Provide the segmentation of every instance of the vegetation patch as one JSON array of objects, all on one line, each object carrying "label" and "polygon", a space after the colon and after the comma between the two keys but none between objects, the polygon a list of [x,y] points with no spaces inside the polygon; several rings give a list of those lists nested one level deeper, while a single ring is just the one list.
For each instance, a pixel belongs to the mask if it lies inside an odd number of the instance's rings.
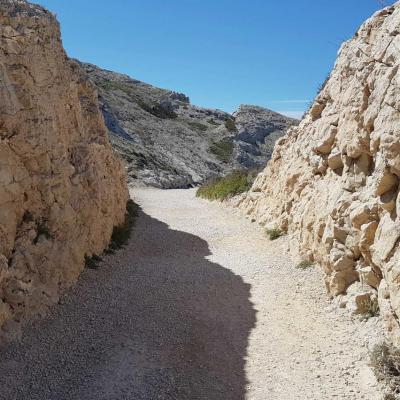
[{"label": "vegetation patch", "polygon": [[384,400],[394,400],[399,398],[400,390],[400,350],[392,345],[387,343],[382,343],[375,346],[370,355],[370,364],[378,381],[385,386],[386,392],[384,396]]},{"label": "vegetation patch", "polygon": [[211,118],[207,120],[208,123],[215,126],[219,126],[219,124],[212,118]]},{"label": "vegetation patch", "polygon": [[132,228],[138,215],[139,206],[130,199],[127,203],[126,207],[126,211],[125,220],[121,225],[114,227],[110,243],[106,251],[110,252],[114,252],[119,249],[126,245],[131,235]]},{"label": "vegetation patch", "polygon": [[282,236],[283,234],[283,233],[280,229],[276,228],[272,228],[274,229],[268,229],[266,230],[266,234],[268,235],[270,240],[275,240]]},{"label": "vegetation patch", "polygon": [[210,200],[223,200],[241,193],[245,192],[249,190],[252,184],[252,178],[248,171],[243,170],[239,170],[228,174],[225,177],[215,178],[207,182],[200,187],[197,191],[197,196],[203,198]]},{"label": "vegetation patch", "polygon": [[129,84],[119,81],[104,81],[100,83],[99,82],[99,86],[105,90],[108,91],[114,90],[118,90],[122,91],[129,96],[133,96],[133,89]]},{"label": "vegetation patch", "polygon": [[178,115],[173,111],[161,106],[160,104],[150,105],[145,102],[141,100],[137,101],[138,106],[144,110],[145,111],[161,119],[172,119],[177,118]]},{"label": "vegetation patch", "polygon": [[85,267],[91,269],[97,269],[101,266],[99,264],[102,260],[102,258],[100,256],[96,255],[89,256],[85,255]]},{"label": "vegetation patch", "polygon": [[209,151],[214,154],[222,161],[226,163],[228,163],[230,160],[232,156],[234,147],[232,140],[228,139],[222,139],[222,140],[214,142],[212,142],[211,146],[210,144]]},{"label": "vegetation patch", "polygon": [[228,131],[232,132],[236,132],[238,131],[236,126],[235,121],[233,118],[230,118],[225,121],[225,126]]},{"label": "vegetation patch", "polygon": [[209,128],[207,126],[201,123],[197,122],[188,122],[188,125],[192,128],[199,131],[205,131]]},{"label": "vegetation patch", "polygon": [[[120,225],[114,227],[109,245],[104,251],[104,254],[115,254],[115,252],[121,248],[126,245],[131,235],[132,229],[138,215],[139,206],[130,199],[126,205],[126,211],[125,218],[124,222]],[[101,256],[95,255],[90,256],[86,255],[85,258],[85,266],[91,269],[95,269],[99,268],[99,264],[102,260]]]},{"label": "vegetation patch", "polygon": [[304,270],[307,269],[312,268],[314,265],[315,264],[311,261],[303,260],[305,261],[301,261],[296,267],[296,268]]},{"label": "vegetation patch", "polygon": [[362,305],[365,311],[364,313],[366,317],[374,317],[379,315],[379,305],[378,300],[375,296],[374,298],[368,298],[367,300],[363,301]]}]

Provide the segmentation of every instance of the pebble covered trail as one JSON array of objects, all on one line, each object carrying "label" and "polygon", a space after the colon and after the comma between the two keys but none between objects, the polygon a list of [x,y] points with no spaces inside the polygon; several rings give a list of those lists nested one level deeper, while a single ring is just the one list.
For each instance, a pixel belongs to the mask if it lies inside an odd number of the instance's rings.
[{"label": "pebble covered trail", "polygon": [[129,244],[117,254],[106,256],[100,269],[85,271],[76,285],[64,295],[59,305],[53,308],[49,315],[26,329],[22,342],[0,350],[0,399],[9,400],[156,400],[225,400],[380,399],[378,388],[368,365],[367,345],[369,335],[375,330],[375,318],[360,323],[332,306],[327,300],[321,274],[317,268],[297,270],[286,254],[285,237],[269,242],[261,228],[221,205],[195,198],[195,190],[176,190],[136,189],[130,194],[142,207]]}]

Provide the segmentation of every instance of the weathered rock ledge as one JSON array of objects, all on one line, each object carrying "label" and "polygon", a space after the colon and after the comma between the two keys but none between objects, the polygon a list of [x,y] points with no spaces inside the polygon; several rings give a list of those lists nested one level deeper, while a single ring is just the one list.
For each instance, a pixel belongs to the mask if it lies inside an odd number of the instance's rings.
[{"label": "weathered rock ledge", "polygon": [[280,228],[289,234],[291,253],[298,258],[315,260],[322,264],[326,273],[326,285],[332,296],[345,294],[353,283],[363,291],[356,295],[356,300],[365,305],[378,294],[381,312],[396,343],[400,345],[400,328],[398,319],[400,315],[400,202],[399,189],[400,167],[400,76],[399,72],[400,52],[400,2],[377,13],[363,24],[355,36],[341,47],[337,61],[329,79],[298,128],[294,128],[277,142],[272,158],[264,172],[259,175],[249,193],[236,201],[237,205],[250,216],[263,224]]},{"label": "weathered rock ledge", "polygon": [[18,332],[20,323],[32,317],[44,314],[49,306],[57,302],[61,291],[73,283],[83,268],[85,255],[99,253],[107,246],[114,226],[123,221],[128,194],[123,166],[112,150],[107,138],[107,133],[94,90],[77,63],[68,59],[62,47],[59,26],[53,15],[41,7],[15,0],[0,0],[0,249],[0,338],[8,338]]}]

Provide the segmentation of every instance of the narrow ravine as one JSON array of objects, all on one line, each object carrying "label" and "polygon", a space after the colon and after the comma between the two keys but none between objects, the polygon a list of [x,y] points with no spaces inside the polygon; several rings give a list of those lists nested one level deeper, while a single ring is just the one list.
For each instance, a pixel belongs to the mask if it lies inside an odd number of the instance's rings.
[{"label": "narrow ravine", "polygon": [[130,243],[115,255],[106,256],[100,269],[86,270],[75,287],[67,293],[47,317],[27,329],[21,343],[0,351],[0,399],[59,400],[133,400],[172,399],[176,400],[363,399],[374,400],[380,398],[376,383],[367,365],[366,333],[373,334],[375,321],[358,322],[331,306],[326,298],[320,273],[317,269],[299,270],[291,263],[285,250],[285,237],[273,242],[268,241],[261,228],[220,205],[195,198],[195,190],[168,190],[142,189],[131,192],[141,209]]}]

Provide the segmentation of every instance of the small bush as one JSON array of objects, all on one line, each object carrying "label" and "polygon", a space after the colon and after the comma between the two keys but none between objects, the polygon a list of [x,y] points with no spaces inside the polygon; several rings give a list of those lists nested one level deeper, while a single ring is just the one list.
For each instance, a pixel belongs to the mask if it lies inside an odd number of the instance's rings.
[{"label": "small bush", "polygon": [[306,269],[310,268],[314,266],[313,262],[305,260],[303,261],[301,261],[296,267],[296,268],[305,270]]},{"label": "small bush", "polygon": [[161,119],[172,119],[177,118],[177,114],[172,110],[168,110],[168,109],[158,104],[152,106],[141,100],[137,101],[138,106],[144,110],[145,111]]},{"label": "small bush", "polygon": [[209,151],[214,154],[222,161],[226,163],[228,163],[230,160],[232,156],[234,147],[232,140],[228,139],[224,139],[217,142],[212,142],[212,143],[209,148]]},{"label": "small bush", "polygon": [[188,122],[188,125],[192,128],[199,131],[205,131],[209,128],[207,126],[201,123],[197,122]]},{"label": "small bush", "polygon": [[101,266],[99,264],[102,260],[102,258],[96,255],[90,256],[85,255],[85,264],[86,268],[93,269],[97,269]]},{"label": "small bush", "polygon": [[268,235],[270,240],[275,240],[282,236],[282,234],[283,234],[281,230],[277,228],[272,228],[274,229],[268,229],[266,230],[266,234]]},{"label": "small bush", "polygon": [[119,90],[123,92],[129,96],[133,96],[134,90],[134,88],[128,83],[120,81],[104,81],[100,83],[99,84],[100,87],[107,91],[112,91]]},{"label": "small bush", "polygon": [[250,178],[248,171],[241,171],[235,171],[229,174],[224,177],[214,179],[202,185],[197,191],[196,196],[207,199],[212,200],[223,200],[227,198],[231,197],[249,190],[252,184],[251,176]]},{"label": "small bush", "polygon": [[207,122],[212,125],[217,126],[219,126],[219,124],[212,118],[210,118]]},{"label": "small bush", "polygon": [[225,126],[227,130],[233,132],[237,132],[237,128],[235,122],[235,120],[231,118],[230,118],[225,121]]},{"label": "small bush", "polygon": [[368,317],[374,317],[378,315],[379,315],[379,305],[378,300],[375,296],[375,298],[370,298],[366,300],[362,303],[362,305],[366,311],[365,310],[365,315]]},{"label": "small bush", "polygon": [[107,254],[111,254],[125,245],[128,241],[130,237],[133,225],[138,215],[138,211],[139,209],[138,205],[131,200],[128,200],[126,207],[126,211],[125,220],[121,225],[114,227],[112,234],[111,240],[107,250],[105,251]]},{"label": "small bush", "polygon": [[384,398],[387,399],[396,399],[400,392],[400,349],[396,348],[392,345],[387,343],[382,343],[375,346],[370,355],[370,365],[378,381],[382,383],[386,387],[387,391]]}]

